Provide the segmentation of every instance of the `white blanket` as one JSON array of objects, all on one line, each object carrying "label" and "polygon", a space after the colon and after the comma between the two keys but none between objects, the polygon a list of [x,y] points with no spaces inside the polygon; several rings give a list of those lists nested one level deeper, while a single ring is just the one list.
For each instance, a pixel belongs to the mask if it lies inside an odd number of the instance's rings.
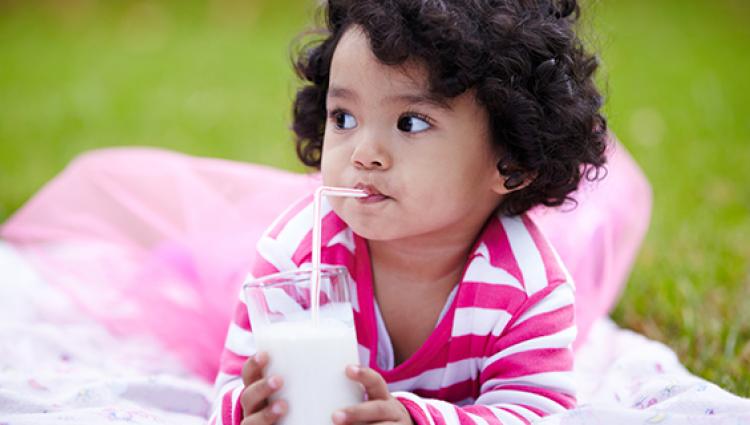
[{"label": "white blanket", "polygon": [[[172,357],[165,353],[152,341],[114,338],[99,325],[75,314],[63,295],[44,282],[10,246],[0,241],[0,425],[89,424],[115,423],[177,425],[205,424],[210,408],[212,386],[185,372]],[[588,343],[579,351],[576,361],[576,371],[580,385],[579,408],[541,420],[544,425],[557,424],[750,424],[750,400],[737,397],[687,372],[670,349],[663,345],[617,327],[607,319],[595,325]]]}]

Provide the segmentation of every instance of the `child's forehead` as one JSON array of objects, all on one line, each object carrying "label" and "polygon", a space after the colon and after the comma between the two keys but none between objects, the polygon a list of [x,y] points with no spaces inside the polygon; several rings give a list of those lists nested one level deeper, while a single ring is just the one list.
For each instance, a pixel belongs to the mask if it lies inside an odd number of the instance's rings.
[{"label": "child's forehead", "polygon": [[330,71],[330,86],[351,86],[355,88],[364,82],[370,82],[377,81],[383,90],[429,95],[430,90],[429,81],[429,73],[424,63],[416,58],[408,59],[402,63],[393,65],[381,62],[373,53],[369,39],[361,27],[355,25],[346,30],[339,41],[333,55]]}]

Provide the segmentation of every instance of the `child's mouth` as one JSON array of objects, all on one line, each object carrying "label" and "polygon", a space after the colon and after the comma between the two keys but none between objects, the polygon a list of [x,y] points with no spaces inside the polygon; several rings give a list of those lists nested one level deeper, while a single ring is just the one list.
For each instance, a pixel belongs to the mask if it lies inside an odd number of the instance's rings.
[{"label": "child's mouth", "polygon": [[374,203],[383,201],[390,198],[386,195],[382,194],[376,187],[369,185],[359,183],[353,188],[363,190],[367,193],[367,197],[357,198],[357,201],[361,203]]}]

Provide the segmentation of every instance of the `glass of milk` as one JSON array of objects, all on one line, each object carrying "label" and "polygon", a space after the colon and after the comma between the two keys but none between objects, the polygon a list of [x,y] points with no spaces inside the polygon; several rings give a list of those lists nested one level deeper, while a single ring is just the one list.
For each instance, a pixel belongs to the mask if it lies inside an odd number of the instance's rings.
[{"label": "glass of milk", "polygon": [[279,423],[285,425],[330,424],[333,411],[359,403],[364,399],[361,386],[345,376],[345,366],[359,363],[356,335],[351,304],[356,301],[356,291],[345,267],[324,266],[321,270],[320,280],[319,313],[317,324],[312,321],[311,270],[299,270],[284,272],[246,281],[243,290],[257,350],[267,352],[271,358],[265,376],[280,375],[284,380],[284,386],[271,400],[283,399],[288,402],[289,410]]}]

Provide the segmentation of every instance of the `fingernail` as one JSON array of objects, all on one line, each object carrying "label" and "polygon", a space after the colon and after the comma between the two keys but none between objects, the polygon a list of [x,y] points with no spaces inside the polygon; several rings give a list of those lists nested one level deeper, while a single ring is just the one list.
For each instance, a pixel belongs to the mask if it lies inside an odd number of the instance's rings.
[{"label": "fingernail", "polygon": [[272,407],[272,413],[274,413],[276,415],[281,415],[283,412],[283,408],[281,404],[279,403],[275,403]]},{"label": "fingernail", "polygon": [[267,354],[264,352],[258,352],[255,356],[255,361],[258,363],[262,363],[266,361],[267,359]]},{"label": "fingernail", "polygon": [[274,389],[275,390],[281,387],[281,381],[280,377],[276,376],[272,376],[274,377],[269,378],[268,384],[270,388]]},{"label": "fingernail", "polygon": [[350,365],[349,368],[349,370],[354,374],[358,374],[360,371],[362,369],[358,366],[354,365]]},{"label": "fingernail", "polygon": [[337,411],[333,414],[333,418],[334,422],[338,424],[341,423],[345,422],[346,418],[346,414],[342,411]]}]

